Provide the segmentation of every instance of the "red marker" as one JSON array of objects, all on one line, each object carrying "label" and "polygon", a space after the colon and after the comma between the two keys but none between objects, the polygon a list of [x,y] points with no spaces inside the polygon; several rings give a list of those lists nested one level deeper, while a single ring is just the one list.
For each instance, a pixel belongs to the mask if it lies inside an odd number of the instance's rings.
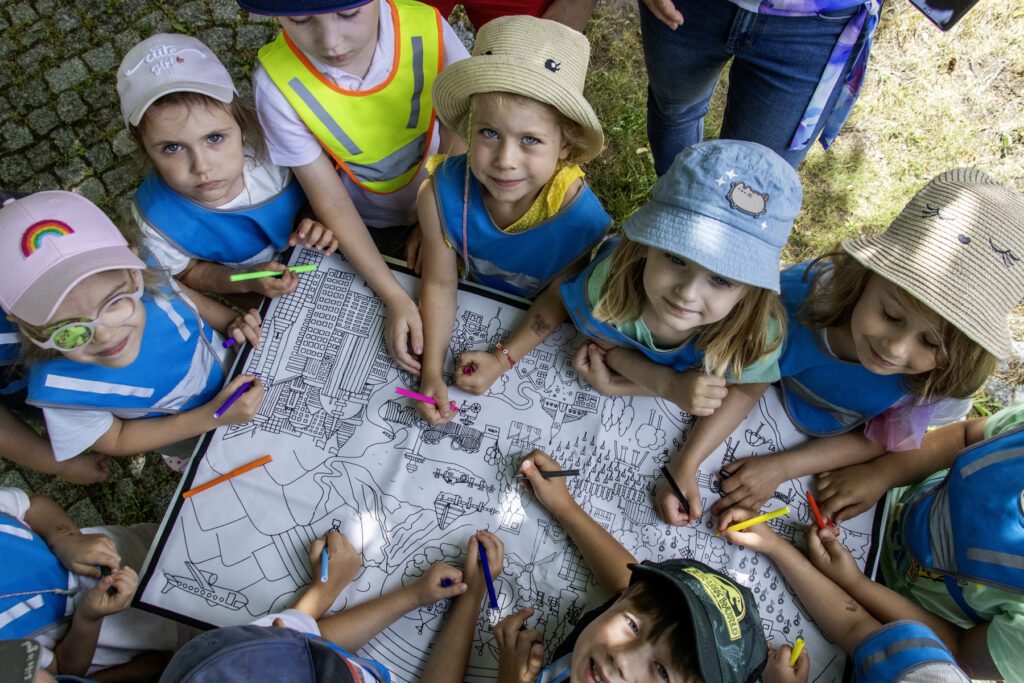
[{"label": "red marker", "polygon": [[806,495],[809,506],[819,529],[826,529],[826,524],[822,516],[818,505],[812,493],[809,490]]},{"label": "red marker", "polygon": [[474,374],[475,370],[475,368],[471,365],[467,365],[461,368],[462,372],[465,375],[470,375]]}]

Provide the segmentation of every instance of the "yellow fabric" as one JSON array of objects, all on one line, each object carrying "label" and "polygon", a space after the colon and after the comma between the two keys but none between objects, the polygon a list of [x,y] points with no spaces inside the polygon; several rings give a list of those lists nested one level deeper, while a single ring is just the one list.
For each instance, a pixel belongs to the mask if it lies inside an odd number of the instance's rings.
[{"label": "yellow fabric", "polygon": [[363,188],[376,193],[391,193],[405,187],[417,174],[429,145],[435,118],[431,88],[441,68],[443,52],[442,22],[435,8],[409,0],[392,0],[391,5],[395,22],[395,60],[391,79],[375,88],[363,91],[351,91],[340,88],[320,73],[301,51],[291,43],[284,32],[259,50],[259,59],[269,76],[312,133],[341,169]]}]

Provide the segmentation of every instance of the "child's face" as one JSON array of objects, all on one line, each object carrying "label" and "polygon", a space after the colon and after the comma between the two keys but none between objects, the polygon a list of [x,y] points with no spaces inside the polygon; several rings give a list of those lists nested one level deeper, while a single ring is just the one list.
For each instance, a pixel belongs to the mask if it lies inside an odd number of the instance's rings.
[{"label": "child's face", "polygon": [[146,125],[142,130],[142,145],[160,176],[174,191],[212,209],[223,205],[238,197],[244,186],[243,168],[244,160],[242,132],[237,122],[227,110],[217,106],[188,107],[177,102],[151,106],[145,113]]},{"label": "child's face", "polygon": [[[128,304],[122,300],[116,311],[109,307],[104,317],[115,317],[120,319],[128,310],[120,310],[122,306],[134,307],[130,315],[119,324],[111,326],[99,324],[94,327],[92,339],[88,343],[69,351],[61,351],[62,355],[74,361],[114,368],[124,367],[134,362],[138,355],[146,319],[145,308],[139,303]],[[136,271],[124,270],[112,270],[91,275],[72,288],[46,324],[33,336],[40,337],[45,335],[45,331],[63,322],[85,319],[95,321],[106,304],[116,297],[137,292],[141,276]]]},{"label": "child's face", "polygon": [[650,618],[638,611],[627,596],[615,602],[580,633],[572,654],[572,666],[571,683],[616,683],[620,682],[639,683],[679,683],[689,679],[672,668],[671,645],[668,638],[651,639]]},{"label": "child's face", "polygon": [[856,358],[846,358],[858,362],[873,373],[881,375],[925,373],[937,368],[940,339],[938,333],[938,319],[908,305],[896,286],[877,275],[872,275],[853,311],[849,325],[849,333]]},{"label": "child's face", "polygon": [[726,279],[697,264],[649,246],[643,276],[643,283],[646,296],[642,317],[658,345],[666,348],[678,346],[700,328],[718,322],[728,315],[749,289],[747,285]]},{"label": "child's face", "polygon": [[318,61],[360,77],[364,77],[372,60],[378,37],[379,5],[377,0],[348,11],[323,14],[279,17],[279,23],[292,41],[298,48]]},{"label": "child's face", "polygon": [[543,187],[555,173],[559,161],[567,158],[570,150],[568,144],[563,142],[556,112],[542,103],[500,97],[493,93],[475,95],[470,145],[469,162],[473,174],[486,190],[484,200],[493,217],[497,213],[515,220],[525,214]]}]

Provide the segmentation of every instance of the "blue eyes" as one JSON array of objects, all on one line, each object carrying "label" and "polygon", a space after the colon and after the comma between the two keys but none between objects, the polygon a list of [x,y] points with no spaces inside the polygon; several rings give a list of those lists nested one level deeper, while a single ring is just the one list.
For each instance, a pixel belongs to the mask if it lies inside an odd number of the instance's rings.
[{"label": "blue eyes", "polygon": [[[496,140],[500,138],[500,136],[498,132],[490,128],[482,128],[477,132],[480,136],[486,139]],[[530,135],[526,135],[521,138],[522,145],[531,146],[542,144],[541,139]]]}]

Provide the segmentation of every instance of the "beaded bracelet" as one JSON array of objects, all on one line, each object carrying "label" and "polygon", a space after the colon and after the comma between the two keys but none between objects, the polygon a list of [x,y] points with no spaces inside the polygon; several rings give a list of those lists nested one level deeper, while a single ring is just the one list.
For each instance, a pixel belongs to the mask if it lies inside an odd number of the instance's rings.
[{"label": "beaded bracelet", "polygon": [[510,353],[506,347],[502,343],[497,343],[494,348],[498,349],[505,356],[508,361],[511,368],[515,366],[516,362],[512,357]]}]

